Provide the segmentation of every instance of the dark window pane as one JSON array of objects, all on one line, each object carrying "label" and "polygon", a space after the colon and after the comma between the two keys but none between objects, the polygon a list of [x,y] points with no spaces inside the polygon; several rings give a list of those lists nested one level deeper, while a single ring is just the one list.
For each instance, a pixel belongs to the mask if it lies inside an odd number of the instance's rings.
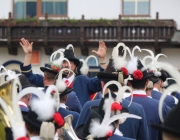
[{"label": "dark window pane", "polygon": [[26,2],[26,13],[28,17],[36,17],[36,2]]},{"label": "dark window pane", "polygon": [[137,7],[138,5],[137,9],[138,7],[137,14],[140,15],[148,15],[149,13],[149,2],[138,2],[138,3]]},{"label": "dark window pane", "polygon": [[42,5],[42,14],[48,13],[49,14],[53,14],[53,2],[43,2]]},{"label": "dark window pane", "polygon": [[124,2],[124,15],[135,15],[135,2]]},{"label": "dark window pane", "polygon": [[65,15],[67,12],[67,2],[55,2],[55,14],[61,14]]},{"label": "dark window pane", "polygon": [[26,16],[25,6],[25,2],[14,2],[14,18],[25,18]]}]

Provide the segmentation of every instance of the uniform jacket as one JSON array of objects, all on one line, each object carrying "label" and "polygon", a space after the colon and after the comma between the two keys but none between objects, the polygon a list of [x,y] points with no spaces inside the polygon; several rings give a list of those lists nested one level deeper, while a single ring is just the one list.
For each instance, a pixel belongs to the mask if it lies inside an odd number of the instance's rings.
[{"label": "uniform jacket", "polygon": [[[142,106],[136,103],[132,103],[130,107],[129,108],[127,106],[129,105],[129,101],[125,100],[123,100],[122,105],[123,107],[127,107],[131,113],[142,117],[142,119],[141,120],[135,119],[127,119],[124,123],[120,125],[120,130],[123,134],[124,137],[126,137],[141,140],[149,140],[149,135],[146,118],[144,111]],[[93,106],[99,106],[101,100],[99,98],[98,100],[88,101],[83,107],[78,120],[76,127],[80,125],[85,123],[87,120],[89,115],[90,109]]]}]

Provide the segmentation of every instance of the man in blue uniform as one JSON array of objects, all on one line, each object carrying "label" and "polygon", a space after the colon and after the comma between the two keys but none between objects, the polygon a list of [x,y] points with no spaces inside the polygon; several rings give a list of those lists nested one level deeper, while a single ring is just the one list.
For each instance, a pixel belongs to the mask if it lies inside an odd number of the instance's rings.
[{"label": "man in blue uniform", "polygon": [[[146,139],[147,140],[149,139],[149,134],[147,126],[146,117],[142,106],[138,104],[134,103],[130,104],[132,105],[128,107],[129,103],[129,101],[125,100],[122,101],[122,106],[128,109],[131,114],[134,114],[142,117],[142,119],[140,120],[136,119],[132,119],[128,118],[124,123],[119,126],[120,131],[122,132],[125,137],[133,138],[135,139],[142,140]],[[103,99],[99,100],[96,100],[87,102],[84,106],[81,113],[76,126],[77,127],[82,124],[84,124],[87,120],[87,116],[89,116],[90,108],[93,106],[99,106],[100,103]],[[115,69],[112,67],[113,61],[114,60],[110,59],[109,63],[104,73],[99,73],[97,76],[101,79],[107,82],[107,81],[114,80],[118,81],[118,77],[116,74],[112,74],[112,72],[115,72]],[[111,91],[117,91],[117,87],[116,86],[112,88]]]},{"label": "man in blue uniform", "polygon": [[[44,91],[50,85],[54,84],[54,82],[55,78],[58,73],[58,71],[54,70],[52,70],[51,65],[47,65],[46,67],[40,67],[41,71],[44,72],[44,76],[43,76],[39,74],[33,74],[31,66],[32,48],[32,42],[31,44],[26,40],[25,39],[21,39],[21,43],[20,43],[24,51],[25,55],[24,63],[20,65],[21,72],[24,74],[31,84],[36,85],[38,87],[45,87]],[[66,104],[70,109],[71,110],[78,112],[80,112],[82,108],[79,100],[76,95],[76,93],[72,91],[73,92],[69,93],[68,99]],[[73,103],[72,101],[73,99]]]},{"label": "man in blue uniform", "polygon": [[[152,123],[160,124],[161,123],[160,120],[158,113],[158,104],[159,104],[158,100],[157,100],[147,97],[145,90],[148,83],[148,78],[152,77],[153,75],[153,73],[148,73],[146,70],[142,71],[140,70],[144,67],[143,66],[139,60],[137,62],[137,69],[132,72],[134,73],[130,73],[130,75],[132,79],[130,80],[128,80],[128,85],[132,88],[133,92],[133,102],[135,102],[143,106],[146,115],[148,126],[148,128],[150,136],[150,140],[158,140],[161,136],[160,132],[151,128],[150,125]],[[164,117],[165,117],[167,113],[167,109],[165,105],[165,103],[163,107],[163,111]],[[132,98],[130,97],[125,98],[128,100],[129,100]]]},{"label": "man in blue uniform", "polygon": [[[65,82],[67,79],[68,86],[73,87],[73,89],[77,96],[80,101],[81,105],[83,106],[85,102],[90,100],[90,95],[95,93],[101,91],[101,84],[99,79],[97,78],[88,78],[88,77],[84,75],[80,75],[75,77],[75,75],[71,73],[72,74],[69,74],[67,78],[64,79]],[[21,71],[27,78],[30,82],[32,84],[34,84],[38,86],[39,87],[44,87],[43,79],[44,79],[42,75],[34,75],[32,72],[31,66],[32,48],[32,43],[30,44],[27,40],[23,39],[20,41],[22,41],[21,45],[23,48],[25,55],[24,64],[20,65]],[[76,69],[80,62],[76,57],[75,59],[74,52],[71,50],[65,50],[64,54],[65,58],[66,58],[70,61],[71,65],[71,70],[75,72],[76,74],[77,69]],[[63,63],[63,67],[65,68],[69,68],[69,66],[67,62],[65,60]],[[98,52],[96,54],[101,54],[101,51],[98,50]],[[105,55],[102,56],[105,57]],[[100,56],[102,55],[98,55]],[[103,59],[104,61],[104,58]]]},{"label": "man in blue uniform", "polygon": [[[162,94],[160,91],[160,90],[162,87],[164,81],[166,81],[167,75],[165,71],[162,70],[158,72],[162,73],[159,75],[161,76],[154,76],[151,78],[150,79],[153,83],[154,87],[151,94],[152,98],[155,99],[160,100],[160,98]],[[169,95],[165,98],[164,102],[167,103],[165,104],[171,108],[173,108],[175,105],[175,101],[173,97]]]}]

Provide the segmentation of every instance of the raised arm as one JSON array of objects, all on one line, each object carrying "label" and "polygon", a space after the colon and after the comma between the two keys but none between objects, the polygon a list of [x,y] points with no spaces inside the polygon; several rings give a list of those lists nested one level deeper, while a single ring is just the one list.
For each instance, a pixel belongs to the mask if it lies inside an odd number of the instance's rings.
[{"label": "raised arm", "polygon": [[39,87],[44,87],[43,78],[43,76],[39,74],[33,74],[31,65],[32,51],[33,46],[33,42],[29,43],[29,41],[23,38],[22,37],[20,44],[22,47],[25,55],[24,62],[24,63],[20,65],[20,67],[22,74],[24,74],[31,84],[35,85]]},{"label": "raised arm", "polygon": [[102,69],[106,69],[106,65],[107,67],[106,62],[106,54],[107,48],[104,42],[103,41],[99,41],[99,47],[97,51],[96,50],[92,50],[93,54],[94,53],[99,57],[100,61],[100,72],[102,67]]}]

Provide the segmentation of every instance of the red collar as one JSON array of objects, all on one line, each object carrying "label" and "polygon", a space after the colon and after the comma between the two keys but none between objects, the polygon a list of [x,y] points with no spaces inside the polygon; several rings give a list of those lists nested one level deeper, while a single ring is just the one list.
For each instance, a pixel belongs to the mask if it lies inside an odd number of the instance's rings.
[{"label": "red collar", "polygon": [[133,94],[134,97],[147,97],[147,95],[137,94]]}]

